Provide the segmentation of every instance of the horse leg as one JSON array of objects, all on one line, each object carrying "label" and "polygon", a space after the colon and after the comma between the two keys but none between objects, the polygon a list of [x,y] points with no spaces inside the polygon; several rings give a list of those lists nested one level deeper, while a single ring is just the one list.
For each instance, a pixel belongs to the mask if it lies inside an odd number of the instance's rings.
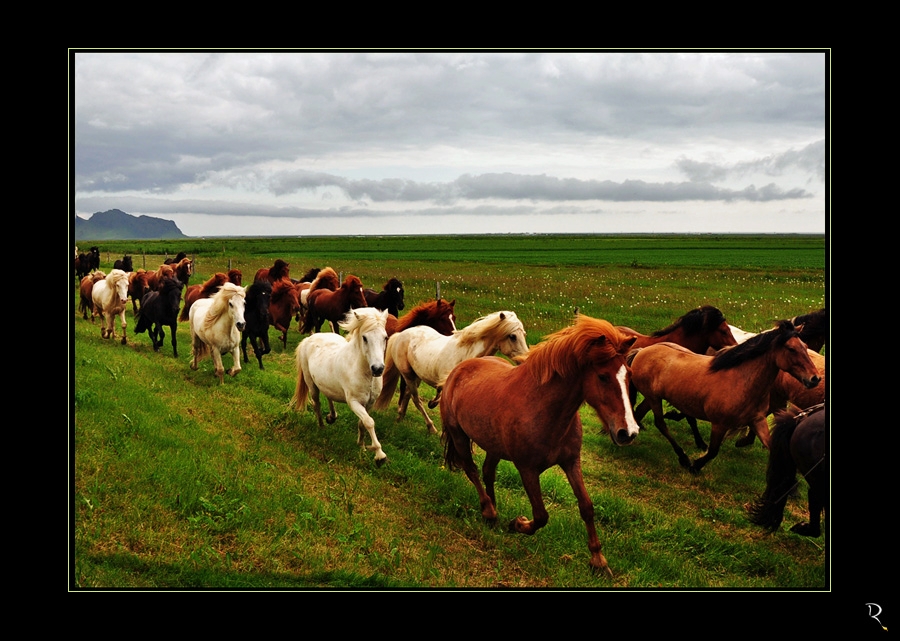
[{"label": "horse leg", "polygon": [[439,405],[442,393],[442,387],[438,387],[436,390],[436,395],[432,400],[428,401],[427,406],[432,409],[433,409]]},{"label": "horse leg", "polygon": [[510,532],[517,532],[529,535],[533,535],[537,530],[546,525],[549,517],[544,505],[538,471],[528,468],[516,466],[521,476],[524,488],[531,504],[533,516],[531,520],[524,516],[520,516],[510,522],[509,526]]},{"label": "horse leg", "polygon": [[[120,315],[120,319],[122,334],[121,344],[126,346],[127,342],[126,326],[127,326],[124,306],[123,305]],[[116,333],[113,333],[114,338]]]},{"label": "horse leg", "polygon": [[329,414],[325,419],[328,424],[333,424],[336,420],[336,413],[333,401],[329,397],[328,401],[329,409]]},{"label": "horse leg", "polygon": [[729,428],[720,424],[711,423],[711,433],[709,446],[705,454],[695,460],[689,468],[692,473],[697,474],[710,461],[718,455],[723,439]]},{"label": "horse leg", "polygon": [[484,481],[486,493],[490,499],[492,504],[496,506],[495,488],[496,470],[501,457],[486,452],[485,460],[482,467],[482,474]]},{"label": "horse leg", "polygon": [[581,466],[580,457],[576,457],[573,461],[561,466],[567,477],[578,503],[580,515],[586,526],[588,537],[588,544],[591,555],[590,565],[593,571],[603,570],[611,577],[612,573],[603,554],[597,533],[594,518],[594,507],[584,483]]},{"label": "horse leg", "polygon": [[740,448],[745,447],[751,446],[754,442],[756,438],[755,430],[754,430],[751,425],[750,429],[746,435],[736,440],[735,446]]},{"label": "horse leg", "polygon": [[821,514],[825,507],[827,487],[824,482],[824,479],[817,475],[811,475],[807,477],[808,485],[808,499],[809,523],[799,523],[791,527],[791,531],[800,535],[812,537],[817,537],[821,535]]},{"label": "horse leg", "polygon": [[228,370],[228,374],[233,377],[242,369],[240,355],[240,351],[239,344],[235,344],[231,352],[233,360],[233,366]]},{"label": "horse leg", "polygon": [[418,381],[416,385],[408,384],[407,388],[415,406],[420,412],[425,419],[427,430],[430,434],[437,434],[437,431],[431,419],[426,410],[418,393]]},{"label": "horse leg", "polygon": [[684,417],[688,423],[692,431],[694,438],[696,447],[701,450],[706,450],[708,446],[707,445],[699,431],[696,418],[689,416]]},{"label": "horse leg", "polygon": [[[246,332],[243,332],[241,340],[241,349],[244,362],[247,363],[248,359],[246,347],[248,336]],[[255,337],[250,338],[255,354],[256,352]]]},{"label": "horse leg", "polygon": [[319,388],[314,384],[310,384],[309,389],[309,395],[312,402],[314,412],[317,419],[318,425],[321,429],[324,427],[323,419],[321,410],[320,395]]},{"label": "horse leg", "polygon": [[362,440],[361,428],[364,428],[368,433],[372,445],[365,446],[366,449],[375,452],[375,461],[378,466],[383,465],[387,460],[387,456],[384,452],[376,436],[374,419],[367,413],[365,408],[362,404],[355,400],[349,400],[348,404],[351,410],[359,417],[360,437],[358,442]]},{"label": "horse leg", "polygon": [[[177,337],[176,339],[177,331],[177,325],[173,323],[170,327],[171,337],[171,341],[173,349],[174,357],[176,358],[178,357],[177,348]],[[161,341],[162,344],[162,338]]]},{"label": "horse leg", "polygon": [[651,401],[645,398],[642,404],[647,403],[652,406],[654,417],[654,422],[657,428],[660,432],[669,442],[673,448],[678,458],[680,464],[687,469],[693,471],[692,463],[684,451],[671,435],[668,430],[662,409],[662,404],[660,400],[655,400]]}]

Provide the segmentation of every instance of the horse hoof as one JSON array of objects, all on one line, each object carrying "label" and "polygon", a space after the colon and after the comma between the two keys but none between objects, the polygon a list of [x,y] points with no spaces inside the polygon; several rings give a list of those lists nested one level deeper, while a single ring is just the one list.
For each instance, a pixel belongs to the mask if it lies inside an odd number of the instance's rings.
[{"label": "horse hoof", "polygon": [[754,440],[753,436],[745,437],[741,438],[736,441],[735,446],[739,448],[747,447],[753,444]]},{"label": "horse hoof", "polygon": [[388,459],[387,457],[384,458],[375,460],[376,466],[380,468],[381,467],[386,463],[387,463]]},{"label": "horse hoof", "polygon": [[433,400],[429,401],[428,401],[427,405],[429,409],[434,409],[439,403]]},{"label": "horse hoof", "polygon": [[336,420],[336,416],[335,416],[330,415],[325,417],[325,421],[330,425],[334,423]]}]

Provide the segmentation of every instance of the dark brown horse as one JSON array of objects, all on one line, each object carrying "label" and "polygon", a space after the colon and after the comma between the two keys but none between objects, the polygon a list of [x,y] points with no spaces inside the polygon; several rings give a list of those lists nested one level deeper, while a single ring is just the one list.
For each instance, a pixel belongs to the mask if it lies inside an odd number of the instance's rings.
[{"label": "dark brown horse", "polygon": [[821,516],[828,500],[828,466],[825,460],[826,452],[826,420],[825,403],[801,411],[797,408],[781,411],[776,416],[771,438],[766,478],[767,484],[764,493],[749,509],[750,520],[772,532],[778,530],[783,519],[786,502],[796,485],[798,472],[807,480],[809,522],[795,524],[790,531],[805,536],[817,537],[821,535]]},{"label": "dark brown horse", "polygon": [[363,294],[363,287],[359,278],[354,275],[348,275],[339,288],[334,291],[321,288],[310,290],[307,299],[307,309],[301,333],[314,333],[319,331],[322,325],[326,320],[330,322],[333,332],[338,333],[338,322],[342,320],[351,309],[367,307],[366,301]]},{"label": "dark brown horse", "polygon": [[133,311],[133,315],[137,316],[140,302],[145,294],[150,291],[149,282],[149,273],[142,269],[129,273],[129,281],[128,294],[132,301]]},{"label": "dark brown horse", "polygon": [[242,331],[241,346],[244,362],[248,362],[248,358],[246,345],[249,339],[261,370],[264,369],[262,357],[271,352],[268,333],[270,322],[269,308],[272,296],[273,284],[263,278],[246,288],[245,325]]},{"label": "dark brown horse", "polygon": [[377,292],[371,289],[364,289],[364,295],[368,306],[381,310],[386,310],[395,317],[399,317],[399,310],[404,310],[404,291],[402,282],[395,278],[391,278],[384,286],[381,292]]},{"label": "dark brown horse", "polygon": [[[295,284],[295,288],[297,289],[300,303],[300,310],[296,317],[299,326],[302,328],[305,324],[306,312],[308,309],[308,297],[309,293],[318,289],[327,289],[331,291],[337,290],[340,285],[340,278],[336,271],[330,267],[322,269],[315,268],[315,276],[308,282],[304,280]],[[312,270],[307,274],[312,274]]]},{"label": "dark brown horse", "polygon": [[[714,356],[698,355],[676,344],[665,342],[634,351],[631,357],[632,382],[645,398],[634,414],[642,417],[649,407],[653,411],[655,425],[672,446],[682,466],[695,473],[716,456],[726,435],[749,424],[766,448],[769,443],[769,429],[765,418],[768,411],[771,390],[779,371],[786,371],[810,389],[820,383],[819,375],[793,325],[788,321],[782,321],[774,330],[762,333],[738,346],[722,350]],[[667,430],[662,404],[664,400],[687,415],[711,422],[710,444],[706,453],[692,462]]]},{"label": "dark brown horse", "polygon": [[[593,407],[616,445],[630,445],[639,429],[627,399],[628,372],[624,355],[635,340],[621,333],[608,322],[580,315],[574,325],[549,336],[545,341],[531,348],[527,359],[517,367],[498,357],[475,358],[464,361],[454,368],[444,384],[441,412],[445,461],[449,469],[462,468],[477,490],[483,517],[492,524],[498,518],[494,488],[497,465],[501,459],[512,461],[518,470],[532,507],[533,520],[520,516],[509,524],[511,531],[533,534],[547,523],[548,517],[541,494],[540,473],[557,464],[563,469],[576,496],[581,517],[587,529],[591,568],[611,574],[596,532],[593,504],[584,485],[581,467],[582,429],[579,410],[585,401]],[[483,467],[484,487],[472,457],[472,441],[486,452]]]},{"label": "dark brown horse", "polygon": [[817,353],[821,351],[827,339],[827,318],[826,309],[823,308],[817,311],[794,317],[791,321],[798,329],[801,339],[806,343],[808,348]]},{"label": "dark brown horse", "polygon": [[291,320],[300,308],[298,295],[294,285],[287,279],[280,279],[275,281],[272,287],[271,299],[269,305],[269,313],[271,324],[280,332],[284,349],[286,349],[287,335]]},{"label": "dark brown horse", "polygon": [[136,318],[135,334],[147,332],[151,340],[154,351],[158,351],[163,345],[165,336],[164,327],[169,326],[174,357],[178,358],[177,347],[177,324],[183,284],[175,278],[165,278],[157,291],[150,291],[143,296],[139,313]]}]

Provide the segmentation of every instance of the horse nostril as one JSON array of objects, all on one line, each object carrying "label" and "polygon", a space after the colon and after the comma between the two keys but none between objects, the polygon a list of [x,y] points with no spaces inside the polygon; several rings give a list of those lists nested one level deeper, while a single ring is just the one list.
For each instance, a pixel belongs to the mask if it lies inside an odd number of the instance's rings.
[{"label": "horse nostril", "polygon": [[384,370],[384,366],[373,366],[371,367],[372,375],[376,377],[381,376]]},{"label": "horse nostril", "polygon": [[243,331],[245,327],[245,323],[241,322],[237,323],[236,322],[236,327],[240,330],[238,331]]}]

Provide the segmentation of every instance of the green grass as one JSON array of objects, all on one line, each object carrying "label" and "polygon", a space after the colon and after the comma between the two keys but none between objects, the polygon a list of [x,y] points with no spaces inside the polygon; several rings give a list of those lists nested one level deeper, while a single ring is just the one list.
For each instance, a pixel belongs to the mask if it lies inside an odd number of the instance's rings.
[{"label": "green grass", "polygon": [[[503,461],[498,471],[499,526],[492,528],[482,522],[474,489],[463,474],[444,469],[439,438],[426,434],[423,419],[413,409],[397,424],[394,409],[374,414],[378,435],[391,461],[380,469],[356,443],[356,420],[345,406],[338,404],[338,422],[320,430],[311,412],[295,413],[288,406],[295,382],[293,350],[303,337],[292,326],[286,352],[276,340],[261,372],[252,357],[239,374],[219,386],[207,359],[195,373],[189,369],[188,326],[180,323],[178,340],[185,352],[175,360],[169,342],[156,354],[146,335],[134,336],[129,305],[129,345],[101,340],[98,327],[73,315],[74,354],[71,441],[75,462],[72,487],[73,586],[84,588],[443,588],[466,587],[689,588],[821,590],[828,585],[825,538],[810,540],[786,531],[788,526],[804,518],[805,500],[791,500],[782,531],[770,536],[748,523],[744,507],[763,489],[766,453],[758,446],[738,450],[727,440],[717,458],[695,477],[684,471],[648,416],[634,446],[614,447],[590,409],[584,410],[583,466],[604,552],[615,574],[613,580],[589,572],[585,529],[562,471],[551,468],[541,478],[551,522],[532,538],[507,533],[505,523],[531,510],[514,467]],[[496,309],[512,309],[522,317],[531,343],[569,323],[574,309],[646,332],[660,328],[698,304],[716,304],[734,325],[755,332],[782,318],[825,306],[825,268],[812,256],[825,254],[822,237],[584,238],[585,250],[568,238],[397,238],[379,239],[391,255],[361,258],[367,239],[272,239],[196,241],[197,283],[233,262],[249,282],[255,270],[283,257],[296,273],[328,264],[377,288],[392,275],[403,279],[409,303],[434,296],[436,280],[445,298],[456,298],[460,326]],[[584,253],[614,251],[646,250],[638,265],[598,261]],[[692,458],[697,455],[686,423],[669,425]],[[111,260],[136,251],[134,243],[109,246]],[[436,261],[418,257],[443,246],[455,252]],[[777,257],[797,254],[801,265],[778,266]],[[674,257],[685,265],[664,265],[658,254]],[[227,241],[235,253],[211,249]],[[184,247],[170,242],[165,249],[172,255]],[[107,244],[100,244],[107,271]]]}]

